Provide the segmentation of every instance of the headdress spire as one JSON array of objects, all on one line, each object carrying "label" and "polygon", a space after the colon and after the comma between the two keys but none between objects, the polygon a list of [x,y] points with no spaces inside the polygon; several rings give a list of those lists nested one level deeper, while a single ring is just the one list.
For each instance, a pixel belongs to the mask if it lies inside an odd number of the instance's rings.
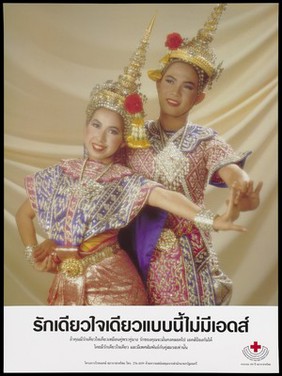
[{"label": "headdress spire", "polygon": [[141,69],[144,67],[146,59],[146,54],[149,43],[149,40],[151,33],[155,20],[155,15],[151,21],[146,30],[143,37],[140,42],[138,47],[132,56],[127,67],[124,68],[124,73],[118,77],[118,84],[121,90],[124,90],[124,94],[128,94],[136,92],[140,88]]},{"label": "headdress spire", "polygon": [[118,112],[123,117],[125,125],[125,140],[130,147],[136,148],[149,146],[144,126],[144,119],[145,115],[143,107],[143,103],[146,99],[144,95],[139,90],[141,85],[140,81],[142,68],[145,64],[146,58],[146,52],[149,44],[149,40],[155,19],[155,15],[146,30],[143,37],[131,58],[128,65],[124,69],[123,73],[119,76],[117,81],[108,81],[101,85],[96,85],[92,91],[90,96],[90,100],[86,110],[88,123],[91,119],[95,110],[102,107]]}]

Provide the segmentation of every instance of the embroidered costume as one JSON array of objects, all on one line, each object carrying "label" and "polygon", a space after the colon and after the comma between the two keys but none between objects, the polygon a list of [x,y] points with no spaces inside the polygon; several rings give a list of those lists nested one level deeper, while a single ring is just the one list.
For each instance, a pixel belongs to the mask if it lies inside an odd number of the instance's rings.
[{"label": "embroidered costume", "polygon": [[[60,163],[26,177],[25,182],[26,188],[32,207],[37,215],[39,223],[46,232],[49,238],[55,240],[58,246],[56,253],[60,259],[59,269],[50,288],[48,301],[50,305],[142,305],[147,303],[146,293],[139,275],[128,255],[118,246],[117,237],[119,229],[127,225],[138,213],[143,207],[149,193],[157,184],[131,172],[128,168],[117,164],[112,165],[104,174],[105,164],[93,161],[87,161],[81,179],[80,175],[83,168],[83,160],[64,160]],[[101,176],[97,181],[97,176]]]},{"label": "embroidered costume", "polygon": [[[214,250],[210,234],[211,220],[208,211],[204,211],[193,222],[169,214],[163,231],[152,255],[149,269],[143,277],[146,278],[150,304],[165,305],[213,305],[228,304],[231,298],[232,284],[231,280],[220,270]],[[220,187],[224,185],[217,172],[220,168],[233,163],[243,166],[247,153],[239,155],[235,154],[231,147],[211,129],[189,123],[185,124],[185,119],[182,127],[175,132],[165,132],[159,122],[147,121],[147,135],[152,148],[145,150],[128,150],[127,157],[127,165],[134,170],[151,179],[159,182],[169,189],[181,192],[188,198],[203,208],[205,188],[209,182]],[[171,65],[177,62],[187,63],[193,67],[198,77],[197,94],[201,95],[205,90],[209,90],[222,73],[222,63],[216,64],[216,56],[211,45],[219,21],[226,8],[226,4],[222,3],[216,5],[206,22],[193,38],[183,38],[180,34],[175,32],[168,35],[165,42],[168,52],[162,57],[158,68],[148,71],[149,78],[156,82],[160,82]],[[169,126],[169,116],[174,120],[173,108],[170,114],[166,107],[164,119],[167,123],[165,129],[174,129]],[[205,223],[206,226],[196,226],[196,223]],[[140,247],[139,242],[135,243],[136,248]],[[137,219],[138,225],[141,221]],[[162,114],[161,107],[160,118]]]},{"label": "embroidered costume", "polygon": [[[163,232],[152,256],[147,277],[147,284],[149,299],[149,304],[164,305],[209,305],[228,304],[231,294],[232,284],[229,278],[223,274],[218,265],[209,233],[198,229],[191,221],[168,214]],[[175,133],[165,134],[158,122],[150,121],[146,123],[148,137],[152,147],[149,149],[127,150],[127,163],[130,168],[146,177],[159,182],[169,189],[181,192],[199,206],[204,207],[204,192],[208,183],[221,187],[225,185],[216,172],[222,167],[231,163],[236,163],[242,166],[249,153],[235,154],[231,147],[212,129],[189,123]]]}]

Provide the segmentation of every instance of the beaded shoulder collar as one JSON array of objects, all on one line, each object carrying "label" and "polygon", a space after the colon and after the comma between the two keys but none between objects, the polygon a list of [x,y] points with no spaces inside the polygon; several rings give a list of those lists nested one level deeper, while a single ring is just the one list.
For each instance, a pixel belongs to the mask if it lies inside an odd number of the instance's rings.
[{"label": "beaded shoulder collar", "polygon": [[[190,152],[194,150],[201,141],[213,138],[217,135],[217,132],[210,128],[208,128],[195,124],[191,123],[187,123],[183,132],[179,132],[179,137],[175,136],[173,141],[176,146],[183,152]],[[146,124],[149,139],[151,143],[156,150],[162,150],[165,145],[164,144],[161,130],[158,121],[148,121]]]},{"label": "beaded shoulder collar", "polygon": [[[65,173],[73,178],[79,178],[84,161],[83,159],[63,159],[60,164],[64,172]],[[127,167],[117,163],[110,166],[110,168],[104,176],[103,176],[101,180],[107,182],[105,181],[110,181],[121,178],[127,176],[132,175],[132,171]],[[89,177],[94,178],[98,176],[96,175],[101,173],[106,166],[101,163],[93,161],[88,161],[85,170],[85,175]]]}]

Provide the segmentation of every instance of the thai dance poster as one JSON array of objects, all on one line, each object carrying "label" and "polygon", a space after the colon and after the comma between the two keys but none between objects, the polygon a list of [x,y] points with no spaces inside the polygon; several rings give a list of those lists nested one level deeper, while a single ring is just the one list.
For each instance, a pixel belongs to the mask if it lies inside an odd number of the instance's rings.
[{"label": "thai dance poster", "polygon": [[[278,228],[277,224],[278,116],[278,3],[228,4],[221,18],[212,41],[218,64],[222,63],[223,70],[219,78],[206,93],[204,100],[192,109],[189,118],[191,122],[214,130],[238,153],[249,153],[243,167],[256,184],[263,180],[259,208],[241,213],[238,222],[247,228],[247,233],[225,231],[213,232],[212,239],[220,267],[232,281],[233,291],[229,305],[223,306],[206,305],[82,306],[48,306],[47,296],[55,274],[36,271],[25,259],[24,248],[16,225],[16,212],[26,197],[24,178],[63,159],[82,158],[86,108],[92,88],[97,84],[116,79],[128,62],[150,20],[156,15],[141,79],[143,92],[147,98],[145,105],[146,120],[158,120],[159,106],[156,85],[147,75],[147,70],[158,68],[159,60],[168,52],[165,43],[168,34],[176,33],[185,38],[193,38],[203,26],[216,4],[7,4],[3,5],[4,27],[4,148],[5,152],[4,187],[4,372],[179,372],[278,373]],[[205,190],[205,205],[214,212],[223,213],[226,204],[227,189],[208,184]],[[43,241],[46,235],[36,220],[37,241]]]}]

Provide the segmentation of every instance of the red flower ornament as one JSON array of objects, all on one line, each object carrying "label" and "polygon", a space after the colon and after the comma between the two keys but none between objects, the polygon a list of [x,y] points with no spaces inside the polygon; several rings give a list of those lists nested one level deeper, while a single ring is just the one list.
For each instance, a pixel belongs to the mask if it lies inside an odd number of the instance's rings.
[{"label": "red flower ornament", "polygon": [[183,39],[179,33],[170,33],[172,34],[168,34],[167,37],[165,44],[165,46],[169,48],[170,50],[174,50],[180,47],[183,41]]},{"label": "red flower ornament", "polygon": [[126,97],[124,103],[124,107],[128,113],[129,112],[131,114],[135,114],[140,112],[143,111],[143,104],[142,99],[139,94],[133,93],[135,94],[131,94]]}]

